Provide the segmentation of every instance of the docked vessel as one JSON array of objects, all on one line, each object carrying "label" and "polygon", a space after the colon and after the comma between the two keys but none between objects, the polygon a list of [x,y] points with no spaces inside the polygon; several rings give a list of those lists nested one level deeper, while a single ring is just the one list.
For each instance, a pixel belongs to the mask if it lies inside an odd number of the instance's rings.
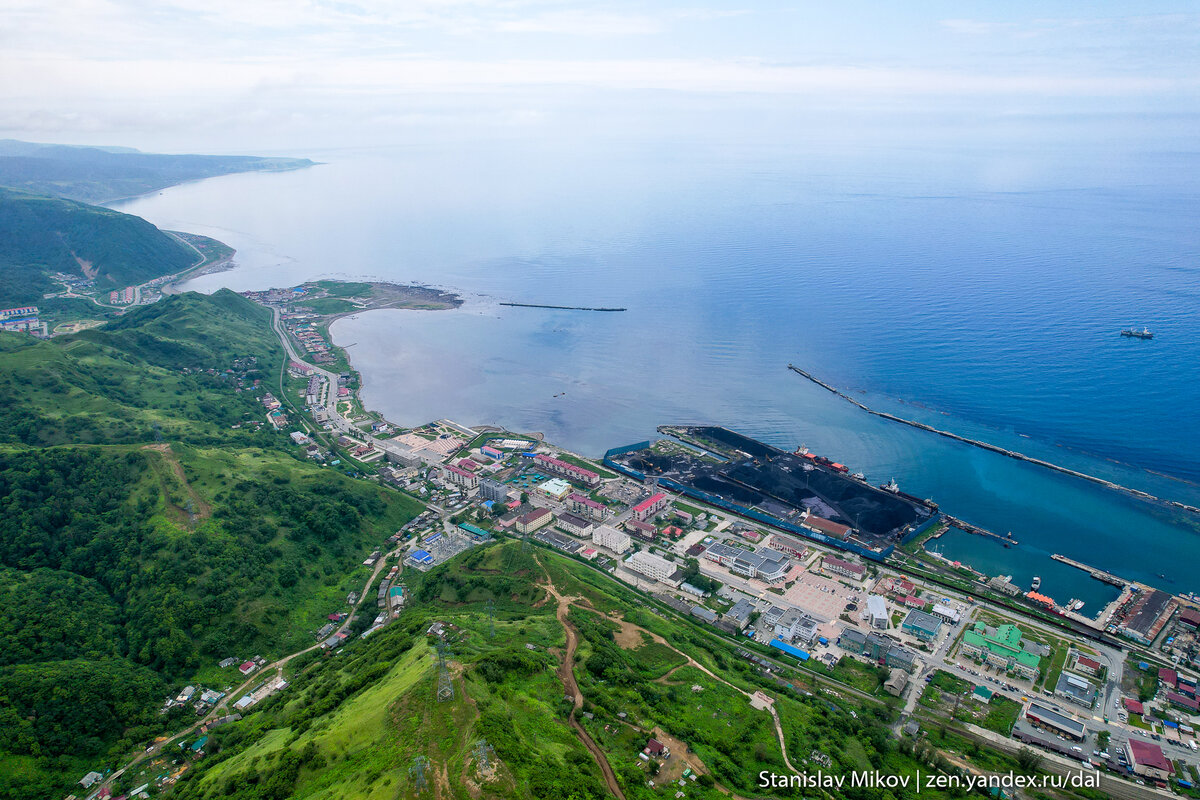
[{"label": "docked vessel", "polygon": [[1084,601],[1072,598],[1068,605],[1069,609],[1074,612],[1078,612],[1084,605]]},{"label": "docked vessel", "polygon": [[1121,335],[1124,337],[1129,337],[1143,339],[1152,339],[1155,334],[1144,327],[1140,330],[1133,328],[1121,330]]}]

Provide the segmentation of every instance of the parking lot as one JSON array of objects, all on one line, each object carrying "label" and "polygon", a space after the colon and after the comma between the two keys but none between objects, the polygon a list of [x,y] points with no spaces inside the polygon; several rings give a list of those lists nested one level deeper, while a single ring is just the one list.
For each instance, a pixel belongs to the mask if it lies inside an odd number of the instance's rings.
[{"label": "parking lot", "polygon": [[837,619],[844,611],[847,604],[853,602],[861,604],[861,592],[850,590],[836,580],[807,571],[803,566],[795,566],[788,574],[787,581],[796,581],[793,585],[785,591],[782,600],[801,609],[823,622],[829,622]]}]

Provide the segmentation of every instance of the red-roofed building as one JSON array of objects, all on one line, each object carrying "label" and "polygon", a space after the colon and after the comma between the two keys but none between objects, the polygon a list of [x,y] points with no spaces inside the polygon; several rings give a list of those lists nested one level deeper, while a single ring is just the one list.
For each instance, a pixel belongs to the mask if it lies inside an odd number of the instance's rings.
[{"label": "red-roofed building", "polygon": [[644,521],[653,517],[669,505],[669,499],[664,493],[657,493],[634,506],[632,510],[633,516],[638,520]]},{"label": "red-roofed building", "polygon": [[848,526],[835,522],[810,514],[802,521],[802,524],[812,529],[836,538],[845,540],[852,529]]},{"label": "red-roofed building", "polygon": [[516,527],[519,532],[523,534],[531,533],[554,521],[554,515],[549,509],[543,508],[537,508],[527,513],[519,518],[516,523]]},{"label": "red-roofed building", "polygon": [[1160,668],[1158,671],[1158,677],[1159,681],[1172,688],[1176,687],[1178,683],[1178,676],[1176,670],[1169,668]]},{"label": "red-roofed building", "polygon": [[849,562],[829,556],[825,556],[822,560],[822,567],[825,571],[855,579],[861,579],[866,569],[862,565]]},{"label": "red-roofed building", "polygon": [[1093,676],[1098,675],[1101,668],[1100,663],[1095,660],[1085,656],[1079,656],[1076,662],[1075,667],[1076,671]]},{"label": "red-roofed building", "polygon": [[1166,781],[1173,772],[1172,765],[1158,745],[1132,738],[1129,741],[1130,755],[1134,773],[1155,780]]},{"label": "red-roofed building", "polygon": [[247,675],[254,671],[258,666],[252,661],[247,661],[239,666],[239,670],[243,675]]},{"label": "red-roofed building", "polygon": [[1140,715],[1144,714],[1144,709],[1143,705],[1140,701],[1129,698],[1124,698],[1123,701],[1124,707],[1131,713]]},{"label": "red-roofed building", "polygon": [[457,466],[460,468],[470,472],[475,472],[481,466],[473,460],[465,458],[457,462]]},{"label": "red-roofed building", "polygon": [[643,751],[647,755],[653,757],[669,758],[670,752],[667,746],[655,739],[651,738],[647,744]]},{"label": "red-roofed building", "polygon": [[635,536],[646,541],[653,541],[657,534],[657,529],[652,525],[636,519],[629,519],[624,524],[627,529]]},{"label": "red-roofed building", "polygon": [[1181,611],[1178,622],[1184,627],[1191,630],[1197,630],[1200,626],[1200,610],[1193,608],[1186,608]]},{"label": "red-roofed building", "polygon": [[465,487],[469,489],[477,487],[479,482],[478,476],[456,466],[446,466],[443,470],[444,479],[449,483]]},{"label": "red-roofed building", "polygon": [[909,595],[903,598],[903,602],[905,606],[919,609],[924,607],[925,603],[921,598],[914,595]]},{"label": "red-roofed building", "polygon": [[1169,703],[1175,706],[1188,711],[1193,714],[1200,713],[1200,700],[1186,696],[1177,692],[1168,692],[1166,698]]},{"label": "red-roofed building", "polygon": [[568,495],[565,502],[569,510],[573,513],[599,521],[603,520],[607,514],[607,506],[582,494],[573,493]]},{"label": "red-roofed building", "polygon": [[599,486],[600,482],[600,477],[597,473],[556,458],[546,455],[537,455],[535,461],[540,465],[550,471],[571,479],[577,480],[589,487]]}]

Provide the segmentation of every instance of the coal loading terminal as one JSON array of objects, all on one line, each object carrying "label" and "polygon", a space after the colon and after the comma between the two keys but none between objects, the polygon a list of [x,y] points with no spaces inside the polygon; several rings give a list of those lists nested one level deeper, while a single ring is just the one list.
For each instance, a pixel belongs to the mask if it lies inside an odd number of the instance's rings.
[{"label": "coal loading terminal", "polygon": [[664,479],[720,498],[729,503],[758,511],[785,522],[870,551],[888,551],[937,516],[937,505],[898,492],[877,488],[849,474],[846,467],[810,453],[790,453],[718,426],[661,426],[659,431],[705,452],[674,446],[664,447],[660,444],[613,455],[613,462],[651,478]]}]

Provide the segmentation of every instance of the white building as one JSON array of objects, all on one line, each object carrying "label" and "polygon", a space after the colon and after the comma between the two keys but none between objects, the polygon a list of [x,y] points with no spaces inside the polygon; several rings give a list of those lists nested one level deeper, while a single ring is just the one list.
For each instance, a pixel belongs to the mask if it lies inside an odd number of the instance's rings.
[{"label": "white building", "polygon": [[601,525],[594,530],[592,536],[593,543],[619,554],[627,552],[631,546],[631,540],[630,536],[607,525]]},{"label": "white building", "polygon": [[676,564],[661,557],[646,551],[638,551],[625,560],[626,567],[635,572],[658,581],[678,586],[682,579],[672,577],[678,572]]},{"label": "white building", "polygon": [[869,595],[867,598],[867,603],[870,625],[874,629],[887,630],[889,621],[886,602],[884,598],[878,595]]},{"label": "white building", "polygon": [[930,612],[936,616],[953,625],[957,625],[961,618],[961,614],[956,610],[948,606],[941,604],[935,604]]}]

